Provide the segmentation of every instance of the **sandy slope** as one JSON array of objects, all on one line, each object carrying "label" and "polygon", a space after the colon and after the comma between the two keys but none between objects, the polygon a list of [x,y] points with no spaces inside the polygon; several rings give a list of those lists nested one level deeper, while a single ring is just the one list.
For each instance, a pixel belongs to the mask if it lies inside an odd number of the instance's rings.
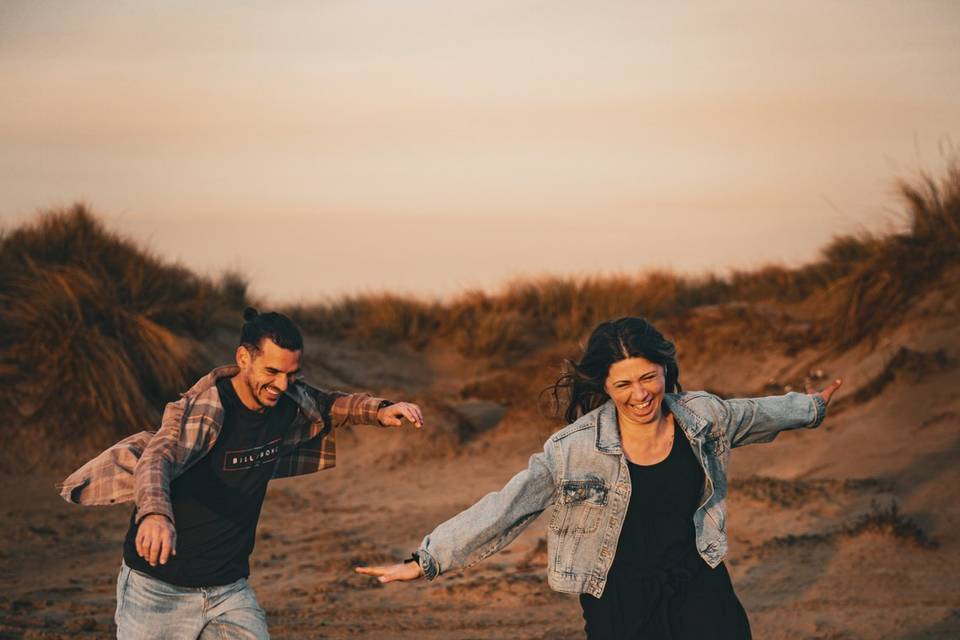
[{"label": "sandy slope", "polygon": [[[708,360],[687,347],[682,364],[687,388],[706,387],[743,395],[802,378],[810,368],[820,368],[828,378],[842,372],[848,382],[832,415],[822,430],[784,434],[775,443],[739,449],[734,454],[730,507],[731,550],[727,561],[757,638],[960,638],[960,512],[954,500],[960,480],[960,325],[955,292],[946,291],[928,308],[920,304],[904,324],[874,345],[843,353],[713,352]],[[315,381],[338,387],[369,387],[391,397],[415,398],[427,407],[428,430],[417,434],[361,428],[340,435],[338,468],[322,474],[273,483],[264,508],[251,577],[276,638],[581,638],[582,621],[576,599],[551,592],[544,579],[543,518],[505,551],[463,573],[442,576],[437,582],[382,586],[350,571],[354,565],[405,557],[432,526],[508,480],[558,423],[516,404],[505,412],[488,398],[460,398],[463,385],[492,376],[488,366],[441,352],[374,353],[314,342],[310,365]],[[110,637],[117,564],[129,508],[85,509],[63,504],[51,488],[58,475],[2,476],[2,543],[0,547],[0,638]],[[889,516],[895,502],[899,520]]]}]

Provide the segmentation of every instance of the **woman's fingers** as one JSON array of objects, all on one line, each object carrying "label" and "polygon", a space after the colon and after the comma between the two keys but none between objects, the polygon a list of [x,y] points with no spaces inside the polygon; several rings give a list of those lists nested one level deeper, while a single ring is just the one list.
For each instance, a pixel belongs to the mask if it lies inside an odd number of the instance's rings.
[{"label": "woman's fingers", "polygon": [[417,562],[409,562],[385,566],[363,567],[356,567],[355,571],[360,574],[376,576],[381,583],[388,583],[394,581],[408,581],[418,579],[422,574],[422,570]]},{"label": "woman's fingers", "polygon": [[382,583],[388,583],[394,579],[394,575],[402,565],[389,565],[387,566],[363,567],[356,567],[355,571],[362,574],[374,576]]},{"label": "woman's fingers", "polygon": [[383,574],[392,567],[389,566],[379,566],[369,567],[364,566],[360,567],[355,567],[355,572],[366,575],[378,576],[385,575]]},{"label": "woman's fingers", "polygon": [[842,379],[837,378],[833,383],[829,385],[820,392],[820,394],[826,404],[829,404],[832,396],[842,384]]}]

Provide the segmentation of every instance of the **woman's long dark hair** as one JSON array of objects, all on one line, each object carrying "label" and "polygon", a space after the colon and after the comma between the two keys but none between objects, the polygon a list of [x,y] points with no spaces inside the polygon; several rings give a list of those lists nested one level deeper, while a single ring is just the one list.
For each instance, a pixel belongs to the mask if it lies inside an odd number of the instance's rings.
[{"label": "woman's long dark hair", "polygon": [[561,413],[568,423],[603,404],[609,397],[604,388],[610,367],[613,363],[632,357],[642,357],[664,367],[667,392],[681,391],[675,345],[664,337],[654,326],[644,319],[635,317],[624,317],[616,320],[603,322],[594,329],[589,338],[580,361],[564,360],[564,372],[552,387],[557,413]]}]

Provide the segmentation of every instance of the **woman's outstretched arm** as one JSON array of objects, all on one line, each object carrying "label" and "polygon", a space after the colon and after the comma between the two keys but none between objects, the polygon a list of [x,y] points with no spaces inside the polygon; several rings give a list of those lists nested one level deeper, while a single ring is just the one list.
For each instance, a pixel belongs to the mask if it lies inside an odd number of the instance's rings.
[{"label": "woman's outstretched arm", "polygon": [[772,441],[781,431],[802,428],[813,428],[819,426],[825,418],[827,407],[833,395],[842,384],[842,380],[838,379],[819,392],[809,387],[806,394],[793,392],[778,396],[721,400],[716,408],[716,420],[725,427],[728,441],[732,447]]},{"label": "woman's outstretched arm", "polygon": [[378,576],[381,582],[418,579],[421,575],[433,580],[439,573],[469,566],[498,551],[508,544],[547,507],[554,502],[559,474],[557,444],[548,439],[543,452],[531,456],[528,467],[515,475],[501,490],[489,493],[469,508],[441,524],[423,539],[418,551],[419,563],[412,561],[391,565],[355,568],[358,573]]}]

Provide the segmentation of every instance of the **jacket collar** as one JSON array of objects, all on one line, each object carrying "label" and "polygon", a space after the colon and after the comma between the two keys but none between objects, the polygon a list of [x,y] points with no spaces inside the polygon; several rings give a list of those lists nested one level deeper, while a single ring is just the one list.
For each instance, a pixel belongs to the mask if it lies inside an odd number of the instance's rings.
[{"label": "jacket collar", "polygon": [[688,405],[684,400],[686,394],[680,393],[665,394],[664,401],[670,411],[674,416],[675,420],[690,440],[698,437],[707,425],[707,420],[697,413],[690,409]]},{"label": "jacket collar", "polygon": [[190,398],[197,396],[213,387],[218,379],[224,377],[231,377],[239,373],[239,367],[236,365],[225,365],[216,368],[201,378],[189,389],[180,395]]},{"label": "jacket collar", "polygon": [[612,399],[608,399],[599,409],[596,415],[596,447],[600,452],[612,454],[618,454],[622,453],[622,447],[615,405]]},{"label": "jacket collar", "polygon": [[[323,420],[321,409],[316,400],[310,393],[310,388],[300,380],[286,389],[285,394],[290,397],[309,420],[313,422],[319,422]],[[241,369],[236,365],[232,364],[217,367],[201,378],[188,390],[180,395],[192,400],[215,387],[217,380],[226,377],[232,377],[238,374]]]},{"label": "jacket collar", "polygon": [[[616,406],[611,398],[599,408],[596,415],[596,447],[599,452],[618,455],[622,453],[622,442],[620,437]],[[670,393],[664,395],[664,404],[673,415],[675,420],[689,439],[695,439],[706,425],[706,420],[686,407],[682,401],[683,394]]]}]

